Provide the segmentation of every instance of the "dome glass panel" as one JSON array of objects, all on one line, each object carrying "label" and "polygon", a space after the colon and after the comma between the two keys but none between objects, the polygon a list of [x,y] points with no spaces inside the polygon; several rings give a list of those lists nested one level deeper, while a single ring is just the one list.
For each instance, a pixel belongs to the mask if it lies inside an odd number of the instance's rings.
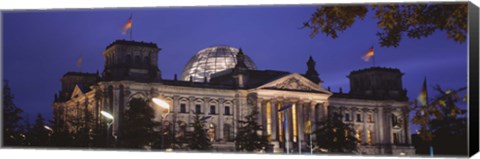
[{"label": "dome glass panel", "polygon": [[[182,73],[181,79],[186,81],[190,81],[190,75],[193,79],[192,80],[196,82],[203,82],[206,76],[208,81],[210,79],[210,75],[227,69],[234,68],[237,62],[236,60],[236,56],[240,49],[234,47],[226,46],[214,46],[212,47],[206,48],[200,51],[190,59],[188,63],[186,64]],[[248,69],[255,70],[256,66],[249,56],[245,55],[245,63]]]}]

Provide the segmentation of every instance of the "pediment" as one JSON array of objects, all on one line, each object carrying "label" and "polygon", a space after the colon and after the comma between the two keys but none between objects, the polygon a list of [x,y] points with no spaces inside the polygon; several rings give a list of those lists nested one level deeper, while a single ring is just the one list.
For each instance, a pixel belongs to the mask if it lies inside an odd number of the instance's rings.
[{"label": "pediment", "polygon": [[271,89],[280,90],[301,91],[318,92],[323,93],[330,94],[332,93],[324,89],[319,85],[315,83],[314,83],[308,79],[297,73],[293,73],[288,75],[258,87],[260,89]]},{"label": "pediment", "polygon": [[83,92],[81,88],[80,89],[79,85],[75,85],[75,87],[72,93],[71,98],[71,99],[79,97],[80,96],[82,96],[86,93],[84,92]]}]

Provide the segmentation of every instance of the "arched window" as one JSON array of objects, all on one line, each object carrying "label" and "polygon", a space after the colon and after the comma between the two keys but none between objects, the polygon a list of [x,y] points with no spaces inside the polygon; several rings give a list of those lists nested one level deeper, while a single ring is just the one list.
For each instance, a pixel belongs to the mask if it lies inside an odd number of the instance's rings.
[{"label": "arched window", "polygon": [[150,58],[147,56],[144,57],[145,65],[148,66],[150,65]]},{"label": "arched window", "polygon": [[140,56],[138,55],[136,56],[135,57],[135,64],[140,64],[141,62]]},{"label": "arched window", "polygon": [[126,56],[126,64],[130,64],[128,65],[132,64],[132,56],[130,54]]}]

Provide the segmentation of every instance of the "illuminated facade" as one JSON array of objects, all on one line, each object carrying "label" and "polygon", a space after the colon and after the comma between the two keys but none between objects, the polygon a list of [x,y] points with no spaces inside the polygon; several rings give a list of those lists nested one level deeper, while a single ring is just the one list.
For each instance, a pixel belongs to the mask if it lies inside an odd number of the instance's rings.
[{"label": "illuminated facade", "polygon": [[[362,141],[359,153],[368,154],[398,154],[414,155],[414,150],[411,144],[408,120],[403,120],[407,103],[406,92],[402,87],[401,79],[402,73],[397,69],[375,67],[351,72],[349,76],[351,88],[350,93],[335,92],[322,88],[323,82],[315,69],[315,62],[311,56],[307,62],[307,70],[305,74],[268,70],[255,70],[255,64],[243,51],[230,47],[212,47],[201,51],[192,58],[185,67],[181,80],[162,79],[157,65],[162,59],[157,60],[159,48],[155,44],[121,40],[111,43],[103,53],[106,60],[103,74],[67,73],[62,79],[62,89],[60,95],[55,97],[54,110],[58,121],[67,121],[72,118],[85,118],[90,115],[92,124],[102,124],[101,110],[113,113],[115,119],[121,118],[120,113],[128,108],[128,101],[133,98],[160,98],[166,100],[171,106],[170,114],[163,123],[167,125],[174,123],[177,138],[192,131],[188,125],[193,122],[194,115],[209,116],[206,126],[208,136],[216,150],[227,151],[235,149],[233,140],[237,131],[238,121],[248,114],[252,107],[257,107],[260,113],[258,121],[264,128],[263,133],[267,135],[273,152],[286,152],[287,142],[290,151],[295,152],[301,151],[310,152],[306,145],[309,140],[306,130],[307,120],[311,119],[312,130],[315,130],[315,123],[333,115],[341,115],[344,122],[353,124],[357,138]],[[120,123],[114,122],[113,135],[117,137]],[[160,120],[163,111],[154,106],[157,116],[154,120]],[[226,62],[211,64],[209,59],[219,59],[223,57]],[[63,129],[74,131],[74,125],[66,123]],[[280,112],[277,110],[286,105],[293,105],[288,110]],[[190,80],[190,76],[197,77],[202,80]],[[284,118],[286,117],[288,125],[283,127]],[[87,82],[95,77],[96,82]],[[88,80],[75,76],[86,76]],[[207,67],[194,70],[202,65]]]}]

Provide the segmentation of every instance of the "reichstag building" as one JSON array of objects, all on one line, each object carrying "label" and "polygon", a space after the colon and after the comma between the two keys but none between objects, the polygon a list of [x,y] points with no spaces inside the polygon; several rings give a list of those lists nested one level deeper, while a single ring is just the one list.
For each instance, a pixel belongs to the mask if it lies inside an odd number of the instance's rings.
[{"label": "reichstag building", "polygon": [[[118,119],[123,111],[127,109],[129,100],[133,98],[141,98],[148,99],[155,98],[164,99],[171,107],[169,113],[162,122],[166,124],[175,124],[179,135],[193,131],[188,125],[193,122],[193,117],[197,114],[210,117],[207,121],[208,136],[212,142],[214,149],[221,151],[234,150],[234,138],[237,131],[237,122],[249,113],[250,108],[257,107],[260,113],[259,122],[264,128],[263,133],[268,136],[268,140],[273,147],[273,153],[284,153],[289,146],[292,152],[298,151],[298,147],[307,149],[308,136],[304,131],[307,116],[312,119],[312,124],[333,115],[339,115],[344,122],[352,124],[355,130],[355,135],[360,141],[359,153],[372,154],[414,155],[415,151],[411,143],[409,120],[405,118],[408,101],[405,90],[402,85],[402,74],[399,69],[378,67],[372,67],[353,71],[349,74],[350,92],[334,92],[322,87],[323,83],[315,67],[315,62],[312,57],[305,57],[307,70],[303,73],[299,73],[274,70],[257,70],[255,62],[247,55],[248,51],[229,46],[217,46],[205,48],[194,55],[185,66],[180,78],[168,79],[162,78],[158,62],[166,59],[158,59],[158,54],[161,50],[156,44],[123,40],[117,40],[107,46],[102,54],[105,60],[104,70],[100,73],[67,72],[61,79],[61,90],[55,95],[54,112],[58,121],[67,121],[68,119],[85,117],[87,113],[93,116],[93,122],[102,123],[101,110],[111,112],[114,118]],[[112,129],[113,136],[118,136],[120,122],[113,122]],[[157,114],[155,120],[161,121],[164,110],[154,107]],[[293,105],[286,111],[278,112],[283,105]],[[72,130],[73,124],[66,122],[64,130]],[[288,120],[288,126],[283,128],[284,117]]]}]

